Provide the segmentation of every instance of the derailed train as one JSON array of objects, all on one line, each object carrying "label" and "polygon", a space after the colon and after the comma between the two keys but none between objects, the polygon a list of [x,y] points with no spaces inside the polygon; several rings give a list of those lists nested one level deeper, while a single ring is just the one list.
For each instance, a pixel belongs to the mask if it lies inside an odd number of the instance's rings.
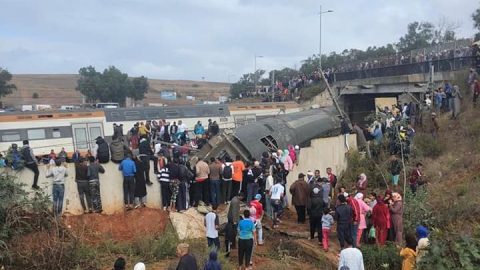
[{"label": "derailed train", "polygon": [[209,159],[210,157],[221,158],[229,157],[234,159],[238,154],[245,160],[251,160],[254,158],[260,158],[263,152],[272,152],[280,149],[284,149],[289,145],[295,145],[306,146],[312,139],[339,135],[341,128],[341,116],[336,109],[332,106],[276,116],[260,120],[245,126],[239,127],[215,137],[208,142],[191,160],[194,164],[199,159]]}]

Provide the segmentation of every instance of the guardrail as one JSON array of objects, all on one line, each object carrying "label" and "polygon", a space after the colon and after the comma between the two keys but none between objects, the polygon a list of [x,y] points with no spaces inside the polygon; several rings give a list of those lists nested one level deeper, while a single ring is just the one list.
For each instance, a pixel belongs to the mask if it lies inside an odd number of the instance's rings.
[{"label": "guardrail", "polygon": [[428,61],[424,62],[399,65],[368,69],[345,72],[335,73],[334,77],[335,81],[345,81],[359,79],[364,79],[382,77],[396,76],[416,74],[424,74],[429,72],[430,66],[434,66],[434,72],[439,72],[452,71],[464,69],[474,66],[473,63],[474,58],[470,56],[468,57],[463,57]]}]

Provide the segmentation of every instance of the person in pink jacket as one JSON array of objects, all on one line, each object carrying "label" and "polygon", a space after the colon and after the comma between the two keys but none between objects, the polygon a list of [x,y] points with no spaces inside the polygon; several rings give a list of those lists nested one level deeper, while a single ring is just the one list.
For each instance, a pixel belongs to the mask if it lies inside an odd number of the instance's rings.
[{"label": "person in pink jacket", "polygon": [[283,157],[282,155],[284,165],[284,169],[287,171],[292,171],[293,169],[293,162],[291,158],[290,157],[288,149],[285,149],[284,152]]},{"label": "person in pink jacket", "polygon": [[355,199],[356,199],[359,205],[360,211],[360,220],[357,233],[357,239],[355,239],[357,244],[356,243],[357,248],[361,246],[360,242],[364,229],[366,229],[366,220],[365,216],[368,212],[373,210],[363,201],[364,194],[360,193],[360,192],[355,195]]}]

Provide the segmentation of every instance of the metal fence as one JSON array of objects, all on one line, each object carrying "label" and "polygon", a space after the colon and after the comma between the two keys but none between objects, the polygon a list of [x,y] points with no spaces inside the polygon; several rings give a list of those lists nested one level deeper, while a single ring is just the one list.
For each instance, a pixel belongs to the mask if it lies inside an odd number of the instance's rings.
[{"label": "metal fence", "polygon": [[364,79],[380,77],[399,76],[404,75],[429,73],[430,66],[433,66],[435,72],[442,71],[452,71],[464,69],[474,66],[473,63],[473,57],[468,56],[468,57],[451,58],[447,59],[427,61],[427,62],[416,63],[397,65],[378,68],[366,69],[339,73],[335,73],[335,81],[343,81],[359,79]]}]

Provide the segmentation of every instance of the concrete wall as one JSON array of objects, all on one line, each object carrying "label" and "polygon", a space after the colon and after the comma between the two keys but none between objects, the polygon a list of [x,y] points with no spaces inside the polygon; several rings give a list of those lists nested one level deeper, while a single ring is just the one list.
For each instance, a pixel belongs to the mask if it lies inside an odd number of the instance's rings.
[{"label": "concrete wall", "polygon": [[[346,149],[344,145],[344,135],[335,137],[315,139],[311,141],[311,146],[300,149],[299,165],[288,175],[287,184],[287,189],[289,200],[292,200],[288,190],[291,184],[296,180],[299,173],[302,172],[306,174],[308,170],[313,171],[317,169],[321,170],[321,175],[324,176],[327,167],[332,167],[334,173],[338,175],[345,170],[347,165],[346,155]],[[100,186],[103,209],[105,214],[113,214],[123,211],[123,178],[117,164],[111,162],[103,165],[107,173],[100,175]],[[83,212],[80,202],[76,184],[74,180],[75,172],[73,164],[68,164],[68,176],[65,184],[64,207],[64,213],[75,215],[83,214]],[[147,186],[147,207],[152,208],[161,208],[161,199],[160,186],[151,168],[150,176],[153,186]],[[46,165],[39,165],[40,174],[39,181],[39,185],[46,194],[51,195],[52,191],[52,178],[45,178],[47,170]],[[18,181],[26,185],[25,189],[30,192],[32,191],[31,186],[33,182],[33,173],[26,168],[19,172],[8,172],[18,177]],[[352,134],[348,136],[350,149],[356,149],[356,136]]]},{"label": "concrete wall", "polygon": [[[117,164],[111,162],[101,165],[105,168],[106,172],[100,175],[100,190],[104,213],[111,214],[123,211],[123,178]],[[75,174],[74,163],[68,164],[68,176],[65,185],[64,203],[63,208],[65,213],[76,215],[83,213],[77,190],[76,182],[74,180]],[[153,186],[147,186],[147,207],[154,208],[161,208],[161,199],[160,186],[154,173],[151,167],[150,174],[150,179],[153,183]],[[46,194],[51,195],[52,191],[52,178],[45,178],[47,169],[45,165],[39,165],[40,176],[39,179],[39,185]],[[31,186],[33,182],[33,174],[27,167],[19,172],[11,172],[18,177],[18,181],[26,184],[26,191],[32,191]]]},{"label": "concrete wall", "polygon": [[[317,169],[319,169],[322,177],[326,175],[326,168],[331,167],[334,173],[338,176],[347,168],[347,161],[346,156],[347,150],[345,146],[345,139],[344,135],[333,137],[316,139],[311,141],[311,145],[312,146],[300,149],[300,157],[298,166],[295,166],[294,170],[290,172],[287,178],[287,191],[289,202],[291,204],[291,195],[289,192],[290,185],[297,180],[298,174],[302,173],[306,174],[309,169],[313,172]],[[348,137],[348,141],[350,149],[357,149],[356,140],[356,135],[351,133]]]}]

